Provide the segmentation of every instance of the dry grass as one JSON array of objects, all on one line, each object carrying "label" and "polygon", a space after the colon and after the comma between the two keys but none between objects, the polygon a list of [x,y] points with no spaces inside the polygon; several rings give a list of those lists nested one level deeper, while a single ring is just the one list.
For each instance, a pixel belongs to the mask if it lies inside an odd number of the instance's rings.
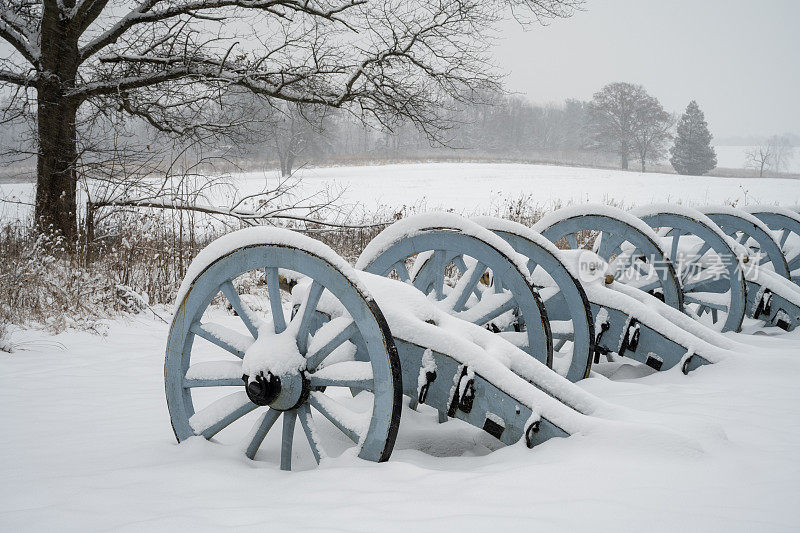
[{"label": "dry grass", "polygon": [[[173,212],[147,210],[147,212],[119,212],[105,218],[96,231],[97,238],[90,250],[83,242],[76,253],[67,253],[59,240],[37,233],[30,227],[10,225],[0,228],[0,349],[10,349],[7,334],[9,328],[34,326],[57,332],[70,328],[102,332],[104,320],[125,314],[141,312],[155,305],[172,303],[190,262],[203,247],[226,231],[212,225],[200,226],[197,221],[175,216]],[[482,212],[462,213],[467,216],[488,215],[509,219],[531,226],[549,212],[564,206],[560,202],[540,203],[530,195],[503,198]],[[380,227],[329,231],[319,227],[305,227],[314,237],[326,243],[349,262],[354,263],[367,243],[381,231]],[[404,217],[426,210],[423,205],[405,207],[398,212],[380,212],[364,213],[347,221],[352,224],[364,224]],[[236,281],[255,293],[263,292],[264,280],[252,275]],[[605,203],[623,208],[628,207],[610,199]],[[588,234],[586,243],[593,238]]]}]

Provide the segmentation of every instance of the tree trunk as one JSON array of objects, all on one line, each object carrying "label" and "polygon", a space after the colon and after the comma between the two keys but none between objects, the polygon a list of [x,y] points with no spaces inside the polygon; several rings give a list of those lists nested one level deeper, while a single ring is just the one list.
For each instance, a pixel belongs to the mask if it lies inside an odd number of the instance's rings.
[{"label": "tree trunk", "polygon": [[621,169],[626,170],[628,170],[629,166],[629,155],[628,151],[627,146],[623,146],[622,150],[621,151]]},{"label": "tree trunk", "polygon": [[289,151],[286,157],[285,170],[284,177],[288,177],[291,176],[295,160],[295,155],[293,151]]},{"label": "tree trunk", "polygon": [[279,153],[279,159],[281,175],[282,178],[285,178],[289,176],[289,172],[287,172],[287,157],[283,153]]},{"label": "tree trunk", "polygon": [[41,230],[57,232],[69,242],[74,242],[77,228],[76,215],[77,208],[76,191],[77,178],[75,166],[77,158],[75,122],[77,109],[73,106],[62,101],[55,95],[46,95],[47,91],[40,91],[38,103],[38,131],[39,151],[37,161],[37,185],[35,215],[37,224]]},{"label": "tree trunk", "polygon": [[76,169],[77,153],[76,118],[80,102],[67,98],[66,94],[75,84],[79,62],[77,39],[70,34],[67,21],[61,19],[56,2],[44,2],[41,31],[42,52],[41,61],[43,76],[37,87],[38,154],[37,159],[37,182],[35,216],[37,225],[41,230],[57,232],[66,239],[66,244],[70,247],[74,246],[77,229]]}]

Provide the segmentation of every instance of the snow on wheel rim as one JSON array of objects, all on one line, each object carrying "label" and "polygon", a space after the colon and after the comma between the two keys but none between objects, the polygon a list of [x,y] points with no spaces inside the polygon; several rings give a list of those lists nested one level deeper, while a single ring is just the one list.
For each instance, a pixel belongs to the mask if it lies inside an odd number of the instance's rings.
[{"label": "snow on wheel rim", "polygon": [[747,256],[746,250],[723,232],[709,217],[696,209],[668,204],[655,204],[632,209],[631,213],[639,217],[655,230],[664,247],[670,250],[668,255],[680,278],[686,312],[718,331],[739,331],[746,312],[746,290],[744,277],[740,262],[740,256]]},{"label": "snow on wheel rim", "polygon": [[[560,209],[546,215],[530,228],[555,243],[563,240],[569,249],[582,249],[586,247],[606,261],[616,280],[651,294],[672,307],[682,311],[684,307],[682,291],[674,269],[652,228],[630,213],[611,206],[600,204],[584,204]],[[585,263],[589,264],[592,260],[589,256],[586,261],[581,261],[573,275],[583,282],[582,276],[587,275],[579,268]]]},{"label": "snow on wheel rim", "polygon": [[554,340],[554,369],[571,381],[577,381],[589,376],[595,344],[594,323],[591,316],[590,305],[582,286],[559,259],[557,247],[543,236],[521,224],[503,219],[488,217],[480,217],[473,220],[502,237],[518,252],[528,258],[528,268],[534,283],[544,303]]},{"label": "snow on wheel rim", "polygon": [[531,279],[525,264],[527,259],[516,252],[505,240],[472,221],[450,213],[435,213],[413,216],[395,223],[384,230],[369,243],[357,261],[356,267],[369,273],[381,276],[396,276],[436,300],[437,306],[449,314],[476,324],[485,326],[547,365],[553,366],[553,341],[545,309],[538,295],[531,285]]},{"label": "snow on wheel rim", "polygon": [[744,209],[763,222],[771,231],[785,258],[792,282],[800,287],[800,213],[778,206],[757,206],[753,207],[745,207]]},{"label": "snow on wheel rim", "polygon": [[770,266],[773,271],[786,278],[790,278],[789,266],[778,242],[770,229],[766,224],[749,212],[729,206],[707,206],[699,209],[722,229],[724,233],[746,248],[751,260],[756,261],[759,267]]},{"label": "snow on wheel rim", "polygon": [[[165,365],[165,382],[167,401],[174,432],[179,442],[195,436],[218,440],[218,434],[252,459],[261,448],[265,456],[279,456],[281,469],[291,470],[293,457],[313,466],[326,456],[328,446],[344,452],[346,441],[356,443],[359,457],[375,462],[389,459],[399,425],[402,394],[400,366],[391,333],[377,304],[365,293],[350,267],[340,268],[344,261],[322,243],[287,230],[272,228],[251,228],[225,236],[209,246],[209,252],[197,255],[201,265],[189,270],[194,276],[185,281],[168,336]],[[299,311],[290,317],[282,305],[280,272],[293,271],[307,278],[308,292]],[[239,292],[234,281],[248,279],[244,274],[266,281],[267,305],[259,312],[250,307],[255,297]],[[209,306],[220,291],[236,313],[233,317],[218,316]],[[305,454],[295,445],[295,427],[307,440],[310,453]],[[319,310],[331,308],[329,301],[338,302],[339,315],[325,314]],[[271,429],[282,416],[282,429]],[[351,399],[351,391],[368,391]]]}]

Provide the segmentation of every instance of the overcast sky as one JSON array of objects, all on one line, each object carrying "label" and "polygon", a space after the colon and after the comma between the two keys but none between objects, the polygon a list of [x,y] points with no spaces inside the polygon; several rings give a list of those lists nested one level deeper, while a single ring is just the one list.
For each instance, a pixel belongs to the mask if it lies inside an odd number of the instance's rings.
[{"label": "overcast sky", "polygon": [[510,21],[502,26],[502,39],[496,48],[497,63],[508,75],[508,88],[541,103],[562,101],[566,98],[587,99],[604,84],[614,81],[641,83],[671,111],[682,111],[692,98],[698,101],[716,137],[791,132],[800,134],[800,0],[587,0],[585,10],[566,20],[554,21],[548,28],[535,26],[526,31]]}]

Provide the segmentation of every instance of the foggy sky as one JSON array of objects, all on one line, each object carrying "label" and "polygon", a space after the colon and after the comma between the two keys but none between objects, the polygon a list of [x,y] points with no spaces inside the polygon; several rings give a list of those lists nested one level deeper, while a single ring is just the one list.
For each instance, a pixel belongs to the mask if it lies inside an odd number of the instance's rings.
[{"label": "foggy sky", "polygon": [[690,100],[696,99],[705,113],[715,137],[792,132],[800,135],[800,0],[588,0],[584,10],[570,19],[553,21],[548,27],[533,26],[525,32],[517,23],[507,22],[501,27],[501,40],[495,49],[496,62],[508,75],[506,81],[510,90],[524,94],[538,103],[559,102],[567,98],[587,99],[604,84],[613,81],[641,83],[671,111],[683,111]]}]

